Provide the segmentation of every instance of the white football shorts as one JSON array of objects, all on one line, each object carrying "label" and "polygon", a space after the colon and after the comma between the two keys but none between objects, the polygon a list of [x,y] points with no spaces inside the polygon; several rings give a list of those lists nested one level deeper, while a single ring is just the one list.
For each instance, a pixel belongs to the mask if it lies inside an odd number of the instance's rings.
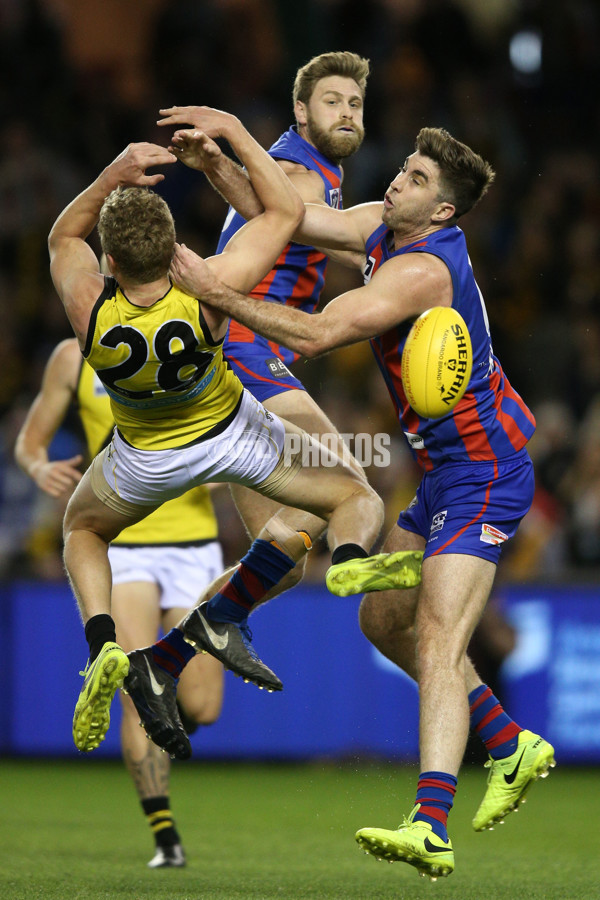
[{"label": "white football shorts", "polygon": [[269,412],[248,391],[244,390],[239,410],[235,418],[222,433],[188,446],[154,451],[136,449],[123,440],[115,429],[111,443],[99,457],[104,477],[109,487],[122,500],[135,505],[156,505],[180,495],[193,486],[211,482],[231,482],[253,487],[266,481],[283,457],[285,427],[278,417]]},{"label": "white football shorts", "polygon": [[156,584],[161,592],[160,608],[164,610],[178,607],[188,609],[193,607],[208,585],[224,571],[222,549],[218,540],[198,546],[158,546],[154,545],[128,546],[111,545],[108,552],[114,585],[140,582]]}]

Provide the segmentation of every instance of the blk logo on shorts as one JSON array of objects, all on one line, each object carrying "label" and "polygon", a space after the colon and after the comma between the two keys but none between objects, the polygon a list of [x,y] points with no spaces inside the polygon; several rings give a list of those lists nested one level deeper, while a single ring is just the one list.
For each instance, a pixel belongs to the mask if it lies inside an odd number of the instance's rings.
[{"label": "blk logo on shorts", "polygon": [[430,535],[442,529],[447,515],[447,510],[444,510],[435,514],[432,519],[430,531]]},{"label": "blk logo on shorts", "polygon": [[279,358],[276,357],[265,361],[270,373],[274,377],[288,377],[292,375],[289,370]]}]

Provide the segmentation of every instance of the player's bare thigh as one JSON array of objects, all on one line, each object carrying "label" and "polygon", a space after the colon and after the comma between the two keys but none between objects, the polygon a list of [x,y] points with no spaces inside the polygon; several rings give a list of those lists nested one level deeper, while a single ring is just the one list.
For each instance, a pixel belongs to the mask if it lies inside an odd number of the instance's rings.
[{"label": "player's bare thigh", "polygon": [[[268,410],[297,426],[311,435],[331,435],[327,442],[327,448],[336,451],[359,478],[366,481],[364,471],[343,443],[338,431],[325,414],[307,392],[299,390],[287,390],[266,400],[262,403]],[[254,539],[271,517],[281,508],[281,504],[240,485],[231,485],[232,496],[250,537]],[[324,520],[302,510],[295,510],[288,508],[282,514],[287,524],[296,530],[306,530],[314,540],[325,530],[327,524]]]},{"label": "player's bare thigh", "polygon": [[422,579],[416,616],[416,623],[419,643],[440,647],[440,653],[449,663],[458,665],[465,654],[472,634],[482,614],[490,594],[496,571],[496,565],[489,560],[470,555],[445,553],[428,557],[423,564]]},{"label": "player's bare thigh", "polygon": [[[367,481],[336,455],[327,454],[324,460],[320,444],[288,420],[278,417],[285,430],[284,447],[278,463],[269,476],[254,486],[258,492],[294,509],[302,509],[328,522],[328,540],[331,550],[340,543],[355,542],[361,546],[370,548],[378,537],[384,518],[383,502]],[[280,517],[289,525],[284,509]]]},{"label": "player's bare thigh", "polygon": [[91,465],[86,471],[78,484],[69,501],[65,514],[63,526],[63,532],[66,540],[71,532],[78,530],[89,531],[99,535],[103,539],[108,542],[114,539],[123,529],[139,521],[149,515],[155,507],[151,506],[136,506],[125,501],[120,501],[120,511],[109,506],[98,497],[92,486]]},{"label": "player's bare thigh", "polygon": [[311,435],[318,435],[323,436],[327,448],[334,451],[362,478],[366,480],[364,470],[345,445],[338,430],[310,395],[305,391],[287,391],[269,398],[263,404],[269,411],[294,424]]}]

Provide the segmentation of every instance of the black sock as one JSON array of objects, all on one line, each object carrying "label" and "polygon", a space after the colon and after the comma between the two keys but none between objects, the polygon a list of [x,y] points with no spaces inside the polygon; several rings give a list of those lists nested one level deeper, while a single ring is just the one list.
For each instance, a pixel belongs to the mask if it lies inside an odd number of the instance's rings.
[{"label": "black sock", "polygon": [[85,634],[90,650],[89,658],[91,663],[98,656],[104,644],[108,642],[116,642],[116,637],[115,624],[111,616],[106,614],[100,614],[91,617],[85,626]]},{"label": "black sock", "polygon": [[141,800],[141,804],[147,819],[149,825],[153,833],[156,845],[162,847],[167,847],[182,843],[180,837],[175,827],[174,819],[170,810],[170,802],[168,796],[159,796]]},{"label": "black sock", "polygon": [[370,555],[361,546],[351,543],[347,543],[339,546],[332,552],[332,565],[336,565],[354,559],[359,559],[366,558]]}]

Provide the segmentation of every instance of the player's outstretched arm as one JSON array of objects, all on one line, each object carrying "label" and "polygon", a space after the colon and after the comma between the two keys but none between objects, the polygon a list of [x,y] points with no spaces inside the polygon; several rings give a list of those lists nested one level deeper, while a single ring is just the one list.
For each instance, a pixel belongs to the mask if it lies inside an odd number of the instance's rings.
[{"label": "player's outstretched arm", "polygon": [[84,457],[78,455],[66,460],[49,461],[47,452],[52,439],[63,421],[74,395],[81,361],[81,355],[75,338],[62,341],[54,350],[46,366],[41,387],[18,434],[15,446],[15,459],[22,469],[50,496],[57,497],[71,492],[82,476],[78,468]]},{"label": "player's outstretched arm", "polygon": [[323,247],[315,248],[333,260],[348,269],[357,269],[364,272],[366,261],[366,254],[355,251],[335,250]]},{"label": "player's outstretched arm", "polygon": [[216,277],[212,264],[218,257],[205,261],[183,245],[176,245],[170,276],[186,290],[252,330],[307,357],[314,357],[335,349],[380,335],[401,322],[415,317],[432,305],[450,305],[452,298],[452,284],[447,268],[439,259],[427,254],[412,254],[391,260],[375,274],[369,283],[363,287],[344,293],[328,304],[321,313],[310,314],[279,304],[268,304],[233,290]]},{"label": "player's outstretched arm", "polygon": [[96,224],[103,203],[110,193],[119,186],[152,186],[163,180],[164,176],[161,172],[146,176],[146,168],[176,162],[176,157],[163,147],[147,143],[129,145],[110,165],[106,167],[96,180],[68,205],[58,217],[51,230],[48,240],[51,276],[79,342],[84,346],[91,310],[103,287],[103,279],[96,256],[86,240]]},{"label": "player's outstretched arm", "polygon": [[364,255],[367,239],[381,224],[382,204],[378,202],[366,203],[344,210],[333,209],[324,204],[307,202],[305,208],[305,214],[294,234],[293,238],[296,242],[321,248],[325,251],[347,251],[355,255]]}]

